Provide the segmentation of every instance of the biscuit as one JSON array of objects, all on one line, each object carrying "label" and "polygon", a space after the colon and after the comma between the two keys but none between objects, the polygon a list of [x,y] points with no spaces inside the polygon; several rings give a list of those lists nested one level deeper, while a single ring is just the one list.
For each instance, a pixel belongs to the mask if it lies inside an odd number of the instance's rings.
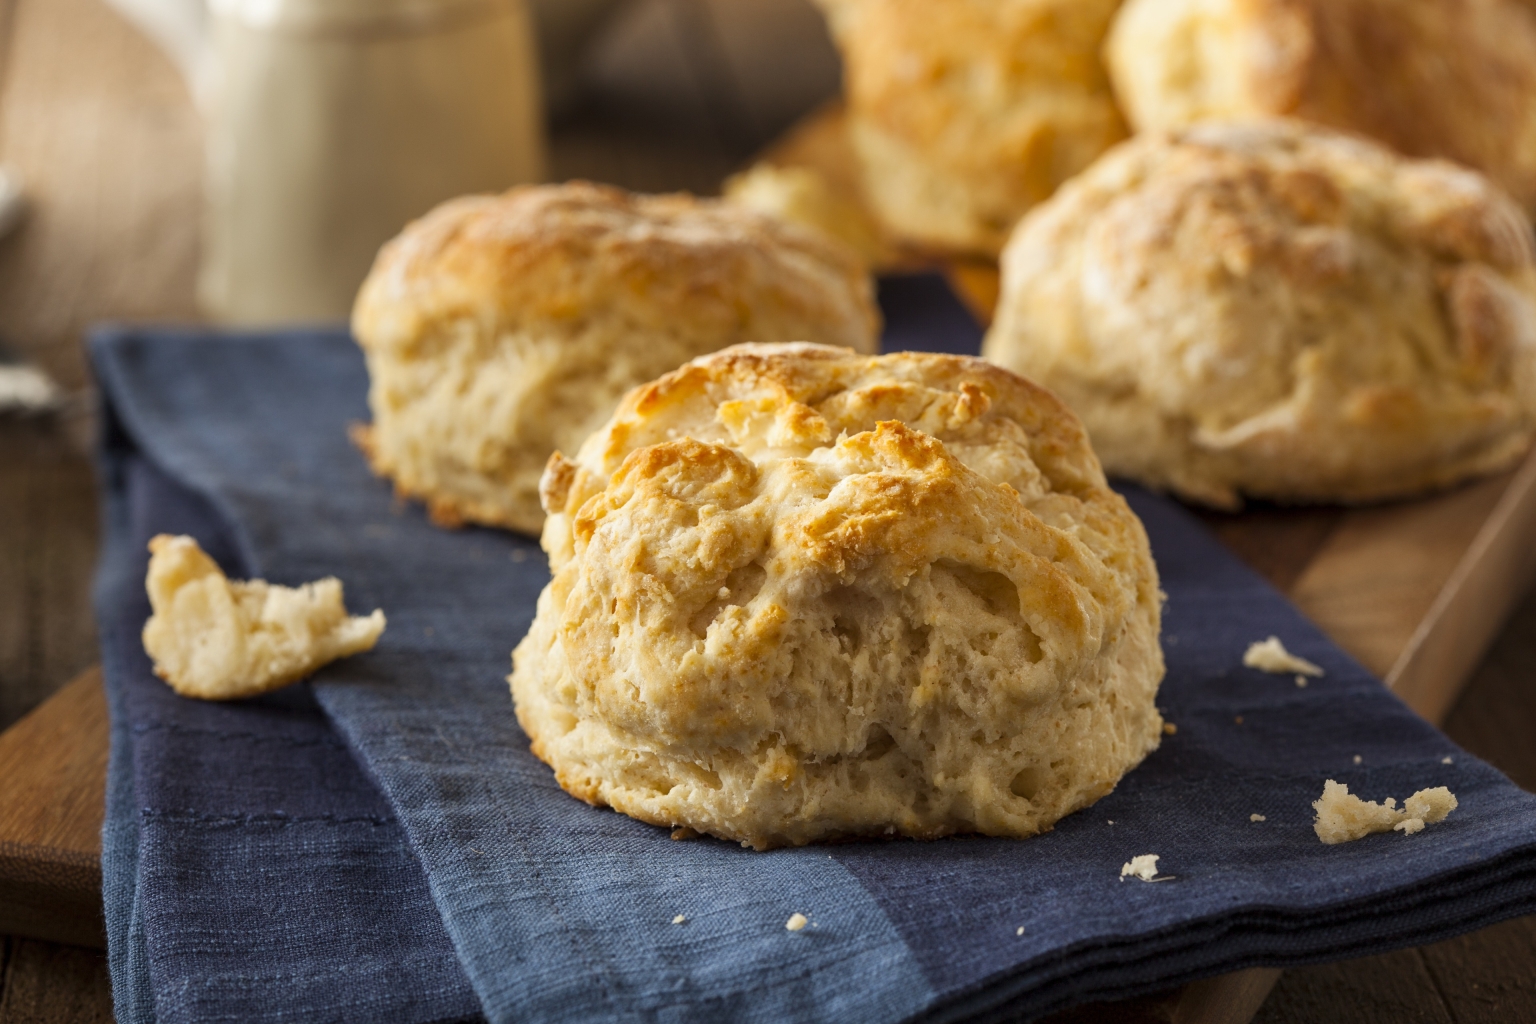
[{"label": "biscuit", "polygon": [[759,163],[725,181],[722,195],[727,201],[825,233],[853,250],[867,266],[876,267],[893,263],[895,258],[878,225],[864,207],[852,198],[840,194],[819,170],[804,166],[778,166],[766,163]]},{"label": "biscuit", "polygon": [[447,526],[467,521],[538,533],[543,519],[537,484],[551,451],[572,450],[608,417],[625,392],[699,355],[743,341],[813,340],[874,351],[878,326],[871,281],[856,257],[834,241],[749,210],[683,195],[643,196],[583,183],[516,188],[499,196],[470,196],[444,203],[383,248],[357,299],[352,328],[367,357],[373,424],[358,434],[376,472],[394,479],[399,492],[425,499],[434,518]]},{"label": "biscuit", "polygon": [[300,680],[331,661],[372,649],[385,628],[385,617],[379,609],[365,617],[349,617],[344,606],[342,583],[330,577],[295,588],[272,585],[263,580],[230,581],[192,537],[159,535],[151,540],[146,586],[153,610],[142,631],[143,646],[154,662],[154,672],[182,696],[211,700],[232,700],[259,695]]},{"label": "biscuit", "polygon": [[1129,0],[1118,15],[1106,46],[1106,59],[1122,109],[1137,131],[1177,128],[1200,120],[1282,115],[1302,118],[1371,136],[1410,156],[1447,158],[1480,170],[1530,210],[1536,209],[1536,19],[1509,0]]},{"label": "biscuit", "polygon": [[1002,297],[983,354],[1053,389],[1081,416],[1107,470],[1215,507],[1232,508],[1246,495],[1285,502],[1365,502],[1412,495],[1512,465],[1530,445],[1536,405],[1536,284],[1530,227],[1517,205],[1481,176],[1446,163],[1406,160],[1371,142],[1300,122],[1278,120],[1196,126],[1176,133],[1142,135],[1118,148],[1021,222],[1004,255]]},{"label": "biscuit", "polygon": [[817,0],[826,11],[844,60],[850,136],[863,168],[867,197],[887,229],[906,242],[939,250],[996,256],[1016,219],[1127,134],[1098,54],[1120,0]]},{"label": "biscuit", "polygon": [[980,359],[912,353],[866,358],[844,349],[800,344],[739,346],[698,360],[630,394],[613,417],[572,459],[556,454],[543,481],[548,518],[542,539],[554,572],[529,633],[514,652],[511,685],[520,725],[568,793],[657,825],[685,827],[761,849],[852,836],[1032,835],[1104,795],[1160,741],[1162,723],[1153,701],[1163,672],[1157,575],[1141,523],[1106,483],[1078,420],[1048,392]]}]

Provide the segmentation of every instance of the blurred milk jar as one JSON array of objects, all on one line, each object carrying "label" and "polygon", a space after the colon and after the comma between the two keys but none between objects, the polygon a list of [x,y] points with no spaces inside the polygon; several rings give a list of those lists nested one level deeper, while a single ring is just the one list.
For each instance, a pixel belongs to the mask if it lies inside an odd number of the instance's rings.
[{"label": "blurred milk jar", "polygon": [[205,239],[199,289],[204,309],[218,321],[261,324],[344,319],[379,246],[441,200],[469,192],[495,191],[543,177],[544,151],[536,45],[523,0],[206,0],[113,0],[164,45],[183,68],[205,113],[207,165]]},{"label": "blurred milk jar", "polygon": [[211,0],[210,17],[211,64],[206,68],[207,153],[205,246],[199,288],[206,311],[222,321],[250,324],[343,318],[380,245],[440,201],[462,193],[495,191],[543,177],[544,155],[535,43],[523,0]]}]

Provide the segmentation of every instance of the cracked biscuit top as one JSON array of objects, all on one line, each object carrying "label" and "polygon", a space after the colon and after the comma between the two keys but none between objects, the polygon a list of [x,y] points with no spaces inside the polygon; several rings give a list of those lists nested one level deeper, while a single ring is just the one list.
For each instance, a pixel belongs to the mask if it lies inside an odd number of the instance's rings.
[{"label": "cracked biscuit top", "polygon": [[686,827],[761,848],[858,835],[1034,834],[1107,792],[1157,744],[1162,723],[1152,702],[1162,675],[1157,578],[1141,523],[1106,483],[1079,421],[1047,391],[979,359],[907,353],[875,358],[813,344],[741,345],[695,361],[629,394],[611,420],[572,455],[555,454],[543,479],[544,543],[554,573],[530,632],[514,654],[513,692],[521,725],[567,792],[655,824]]}]

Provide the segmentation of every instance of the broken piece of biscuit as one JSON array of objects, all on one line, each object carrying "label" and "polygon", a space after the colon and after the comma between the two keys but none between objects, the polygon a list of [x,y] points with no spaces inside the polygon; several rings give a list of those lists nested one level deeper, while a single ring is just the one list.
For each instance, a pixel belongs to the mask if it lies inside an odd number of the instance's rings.
[{"label": "broken piece of biscuit", "polygon": [[1405,800],[1402,809],[1397,808],[1395,798],[1388,797],[1383,803],[1369,802],[1350,794],[1347,785],[1331,780],[1326,781],[1323,795],[1312,805],[1317,813],[1314,830],[1322,842],[1330,845],[1356,840],[1370,834],[1392,830],[1413,834],[1445,818],[1459,803],[1446,786],[1420,790]]},{"label": "broken piece of biscuit", "polygon": [[145,650],[153,660],[156,674],[183,696],[209,700],[239,699],[275,690],[307,676],[333,660],[372,649],[385,627],[385,617],[380,609],[365,617],[348,617],[340,581],[330,577],[295,588],[273,585],[263,580],[230,581],[192,537],[161,534],[152,539],[146,586],[153,610],[141,634]]}]

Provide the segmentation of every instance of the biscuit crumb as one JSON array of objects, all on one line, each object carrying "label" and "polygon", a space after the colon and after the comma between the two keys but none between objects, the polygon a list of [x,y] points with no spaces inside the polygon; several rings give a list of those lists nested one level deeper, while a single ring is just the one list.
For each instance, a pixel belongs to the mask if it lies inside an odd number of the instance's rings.
[{"label": "biscuit crumb", "polygon": [[1447,756],[1441,760],[1441,764],[1445,765],[1449,765],[1453,764],[1453,757]]},{"label": "biscuit crumb", "polygon": [[1363,759],[1362,756],[1357,754],[1352,757],[1353,764],[1358,765],[1362,764]]},{"label": "biscuit crumb", "polygon": [[695,839],[699,837],[700,833],[689,827],[685,826],[678,826],[671,831],[670,838],[674,841],[682,841]]},{"label": "biscuit crumb", "polygon": [[1245,722],[1243,716],[1239,715],[1240,716],[1236,716],[1234,720],[1236,725],[1241,725]]},{"label": "biscuit crumb", "polygon": [[1176,734],[1178,730],[1176,725],[1166,721],[1163,725],[1163,731],[1165,735],[1171,736]]},{"label": "biscuit crumb", "polygon": [[790,931],[795,932],[803,930],[809,922],[807,917],[803,913],[796,912],[789,917],[785,924],[785,928]]},{"label": "biscuit crumb", "polygon": [[1268,821],[1267,820],[1266,816],[1255,813],[1250,815],[1249,822],[1255,823]]},{"label": "biscuit crumb", "polygon": [[1129,875],[1145,882],[1149,882],[1170,880],[1173,876],[1157,876],[1157,866],[1160,856],[1155,854],[1146,854],[1133,857],[1131,861],[1123,865],[1120,875],[1121,882]]},{"label": "biscuit crumb", "polygon": [[687,921],[686,915],[678,914],[672,920],[672,924],[677,925],[681,925]]},{"label": "biscuit crumb", "polygon": [[[1297,674],[1303,676],[1322,677],[1325,671],[1313,663],[1290,653],[1276,636],[1271,636],[1265,640],[1250,644],[1243,657],[1244,666],[1275,674]],[[1298,681],[1298,686],[1306,683]]]},{"label": "biscuit crumb", "polygon": [[233,700],[268,692],[302,679],[331,661],[372,649],[385,627],[385,616],[379,609],[364,618],[347,615],[341,582],[329,577],[294,588],[269,584],[265,580],[231,581],[191,536],[159,535],[149,541],[151,556],[145,583],[153,611],[142,631],[143,647],[153,660],[155,673],[182,696],[211,700]]},{"label": "biscuit crumb", "polygon": [[1023,926],[1017,927],[1016,934],[1017,936],[1021,936],[1024,934],[1025,930]]},{"label": "biscuit crumb", "polygon": [[1458,806],[1455,796],[1445,787],[1421,790],[1406,799],[1401,810],[1397,809],[1395,798],[1388,797],[1383,803],[1367,802],[1349,793],[1347,786],[1330,779],[1326,781],[1323,795],[1312,805],[1317,813],[1314,830],[1322,842],[1330,845],[1356,840],[1373,833],[1395,830],[1408,834],[1418,833],[1425,825],[1439,822]]},{"label": "biscuit crumb", "polygon": [[1299,688],[1305,688],[1308,684],[1306,677],[1298,674],[1295,678],[1295,685]]}]

